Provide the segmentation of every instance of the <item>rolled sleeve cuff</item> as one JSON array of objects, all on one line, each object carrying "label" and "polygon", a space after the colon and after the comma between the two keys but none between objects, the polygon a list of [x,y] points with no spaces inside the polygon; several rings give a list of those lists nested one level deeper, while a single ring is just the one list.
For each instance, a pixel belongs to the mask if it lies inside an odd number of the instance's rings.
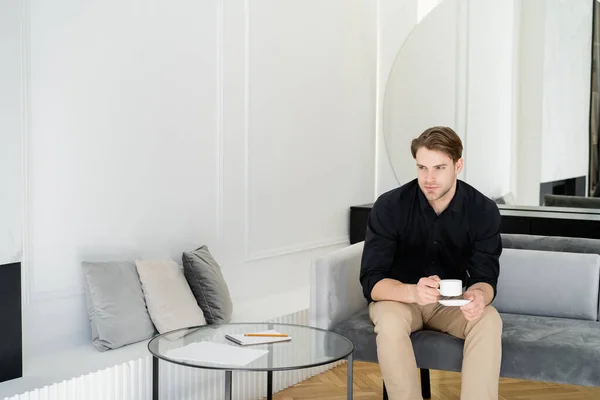
[{"label": "rolled sleeve cuff", "polygon": [[367,277],[363,279],[363,293],[365,297],[369,303],[374,302],[371,296],[371,292],[376,284],[383,279],[387,278],[386,274],[381,273],[377,273]]}]

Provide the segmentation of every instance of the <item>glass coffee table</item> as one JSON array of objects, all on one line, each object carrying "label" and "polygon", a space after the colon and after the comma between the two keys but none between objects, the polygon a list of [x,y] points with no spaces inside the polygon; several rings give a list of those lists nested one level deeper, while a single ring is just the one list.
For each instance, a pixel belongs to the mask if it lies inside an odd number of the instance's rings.
[{"label": "glass coffee table", "polygon": [[[342,359],[347,359],[347,399],[352,399],[353,363],[354,345],[350,340],[340,334],[322,329],[302,325],[271,323],[233,323],[229,324],[216,324],[179,329],[156,336],[148,344],[148,348],[153,357],[153,400],[159,400],[159,360],[194,368],[224,370],[225,376],[224,399],[232,400],[232,371],[262,371],[267,373],[267,399],[272,400],[273,380],[273,372],[314,367],[335,362]],[[290,336],[291,340],[276,343],[241,346],[226,338],[226,335],[268,331],[273,330]]]}]

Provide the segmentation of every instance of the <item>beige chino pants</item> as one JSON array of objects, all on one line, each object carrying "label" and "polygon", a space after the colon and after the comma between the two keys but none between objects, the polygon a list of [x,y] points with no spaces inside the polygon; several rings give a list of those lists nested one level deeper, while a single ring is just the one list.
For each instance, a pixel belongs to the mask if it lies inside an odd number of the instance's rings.
[{"label": "beige chino pants", "polygon": [[421,389],[415,357],[410,336],[412,332],[423,329],[430,329],[446,333],[465,340],[463,356],[461,390],[461,400],[497,400],[501,359],[501,344],[502,322],[495,308],[488,305],[479,319],[470,322],[465,319],[459,307],[446,307],[437,303],[424,306],[388,301],[381,301],[369,304],[370,317],[375,327],[379,365],[390,400],[422,400]]}]

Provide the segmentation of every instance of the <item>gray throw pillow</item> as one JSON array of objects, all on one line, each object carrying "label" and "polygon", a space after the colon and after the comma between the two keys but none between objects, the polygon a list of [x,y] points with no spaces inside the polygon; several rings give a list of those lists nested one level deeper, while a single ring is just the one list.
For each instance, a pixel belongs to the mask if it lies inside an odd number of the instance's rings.
[{"label": "gray throw pillow", "polygon": [[203,311],[206,319],[209,324],[229,322],[232,316],[233,308],[229,290],[221,271],[220,267],[210,253],[207,246],[203,246],[191,252],[183,252],[182,259],[185,277],[200,307]]},{"label": "gray throw pillow", "polygon": [[87,309],[92,331],[92,340],[95,347],[100,351],[106,351],[151,338],[155,333],[155,328],[148,313],[138,273],[134,262],[81,262],[85,280],[84,286]]}]

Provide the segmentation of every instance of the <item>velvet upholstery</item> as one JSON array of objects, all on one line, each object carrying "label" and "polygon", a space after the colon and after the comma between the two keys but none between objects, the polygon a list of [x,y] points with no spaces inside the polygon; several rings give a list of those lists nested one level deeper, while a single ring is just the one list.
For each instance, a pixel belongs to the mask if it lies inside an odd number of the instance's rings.
[{"label": "velvet upholstery", "polygon": [[[576,268],[577,272],[588,271],[585,289],[587,299],[578,303],[576,299],[572,304],[572,309],[566,307],[552,316],[552,307],[545,308],[544,316],[532,315],[526,298],[521,299],[522,310],[512,310],[518,302],[500,313],[503,323],[503,351],[501,376],[600,387],[600,322],[591,317],[597,313],[598,281],[597,258],[583,257],[576,262],[582,269]],[[357,285],[363,241],[320,257],[310,267],[311,299],[309,314],[311,324],[343,334],[355,343],[355,360],[377,362],[376,338],[366,304],[357,297],[361,288]],[[544,268],[544,264],[530,258],[538,255],[546,260],[553,255],[544,252],[584,253],[590,255],[600,255],[600,240],[503,234],[502,239],[504,249],[522,249],[529,250],[515,258],[505,257],[501,263],[511,259],[509,266],[501,270],[503,291],[512,285],[518,285],[528,269]],[[427,330],[422,330],[411,335],[418,366],[424,368],[454,371],[461,371],[463,341],[443,333]],[[576,259],[562,254],[559,262],[551,269],[562,268],[568,270],[573,264],[569,261]],[[574,291],[580,290],[577,279],[564,280],[564,283]],[[552,296],[552,291],[534,291],[539,296]],[[561,274],[554,273],[553,280],[557,281]],[[520,253],[507,250],[506,255]],[[541,282],[545,278],[542,269]]]},{"label": "velvet upholstery", "polygon": [[600,278],[600,255],[521,249],[505,249],[500,257],[500,274],[498,282],[498,293],[493,304],[499,312],[505,312],[540,316],[561,317],[596,321],[598,317],[598,294]]},{"label": "velvet upholstery", "polygon": [[360,309],[367,306],[367,301],[363,296],[361,286],[358,278],[360,270],[362,250],[364,242],[360,242],[336,251],[316,258],[312,261],[310,269],[310,301],[312,306],[310,310],[311,325],[319,328],[328,329],[335,323],[341,321]]},{"label": "velvet upholstery", "polygon": [[214,258],[207,245],[203,245],[193,251],[183,252],[182,259],[184,275],[200,308],[201,308],[208,324],[222,324],[230,321],[233,311],[233,305],[228,286],[223,276],[220,266]]},{"label": "velvet upholstery", "polygon": [[600,240],[598,239],[545,236],[518,234],[501,234],[502,240],[503,248],[539,250],[553,251],[573,253],[600,254]]},{"label": "velvet upholstery", "polygon": [[[503,349],[501,373],[502,377],[512,377],[529,380],[547,381],[600,387],[600,327],[598,322],[548,317],[540,317],[500,313],[503,323],[502,345]],[[442,333],[428,330],[422,330],[413,333],[411,337],[418,367],[432,369],[459,372],[461,368],[464,340]],[[355,345],[355,359],[370,362],[377,362],[376,336],[368,314],[368,309],[364,308],[343,321],[333,326],[332,330],[349,338]]]},{"label": "velvet upholstery", "polygon": [[600,209],[600,198],[594,197],[574,196],[566,195],[562,195],[544,194],[544,206],[553,207],[562,207],[581,208],[596,209]]}]

